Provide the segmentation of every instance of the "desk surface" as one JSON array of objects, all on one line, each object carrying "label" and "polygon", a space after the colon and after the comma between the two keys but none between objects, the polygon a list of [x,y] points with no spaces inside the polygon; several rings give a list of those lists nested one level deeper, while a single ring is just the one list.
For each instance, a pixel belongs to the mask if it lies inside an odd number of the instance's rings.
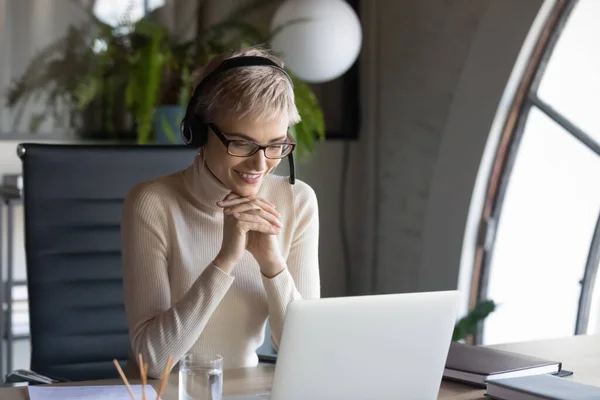
[{"label": "desk surface", "polygon": [[[563,362],[563,368],[574,372],[573,376],[563,379],[571,379],[583,383],[600,386],[600,334],[591,336],[576,336],[567,338],[489,346],[496,348]],[[224,371],[224,395],[238,395],[269,392],[273,375],[273,366],[261,366],[254,368]],[[483,395],[485,391],[460,384],[443,381],[441,386],[439,399],[465,400],[486,399]],[[27,389],[22,387],[0,389],[0,398],[4,400],[28,400]],[[177,374],[171,374],[168,387],[163,396],[164,400],[177,400],[178,396],[177,385]],[[76,385],[89,385],[122,384],[117,380],[105,380],[101,381],[77,382]],[[157,388],[159,383],[152,381],[152,385]]]}]

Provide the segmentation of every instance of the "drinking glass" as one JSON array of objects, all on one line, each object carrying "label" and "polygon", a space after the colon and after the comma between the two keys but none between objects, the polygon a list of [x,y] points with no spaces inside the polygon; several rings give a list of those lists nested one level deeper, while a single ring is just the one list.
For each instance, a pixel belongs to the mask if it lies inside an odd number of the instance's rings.
[{"label": "drinking glass", "polygon": [[222,400],[223,364],[223,358],[219,355],[212,355],[194,354],[188,353],[179,361],[179,400]]}]

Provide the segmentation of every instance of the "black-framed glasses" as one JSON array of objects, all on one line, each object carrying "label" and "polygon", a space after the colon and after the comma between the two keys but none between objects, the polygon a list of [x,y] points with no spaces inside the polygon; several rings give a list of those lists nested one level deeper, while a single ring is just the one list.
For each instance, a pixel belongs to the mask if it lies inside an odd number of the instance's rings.
[{"label": "black-framed glasses", "polygon": [[289,135],[287,141],[268,144],[263,146],[253,141],[241,139],[236,139],[230,140],[225,135],[215,124],[211,123],[208,125],[215,134],[225,146],[230,155],[238,157],[249,157],[253,155],[259,150],[263,150],[266,158],[273,159],[278,159],[286,157],[288,155],[294,150],[296,143],[290,140]]}]

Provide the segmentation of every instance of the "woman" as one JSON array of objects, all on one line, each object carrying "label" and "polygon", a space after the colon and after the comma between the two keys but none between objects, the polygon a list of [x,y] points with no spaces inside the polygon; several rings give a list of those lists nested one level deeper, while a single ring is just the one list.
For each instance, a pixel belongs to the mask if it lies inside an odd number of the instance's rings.
[{"label": "woman", "polygon": [[[223,355],[225,368],[257,366],[256,349],[263,343],[266,320],[270,321],[273,345],[278,347],[287,305],[293,300],[318,298],[320,294],[318,259],[319,221],[315,191],[299,180],[292,186],[287,178],[271,174],[294,145],[287,128],[299,121],[291,81],[281,69],[265,66],[249,66],[225,71],[204,86],[192,107],[196,117],[201,116],[209,128],[194,163],[188,169],[136,185],[125,200],[122,224],[125,303],[129,326],[132,357],[141,354],[149,365],[148,376],[159,378],[170,355],[179,361],[187,352]],[[264,50],[254,48],[218,57],[208,65],[204,77],[227,58],[246,56],[262,56],[281,66],[281,62]]]}]

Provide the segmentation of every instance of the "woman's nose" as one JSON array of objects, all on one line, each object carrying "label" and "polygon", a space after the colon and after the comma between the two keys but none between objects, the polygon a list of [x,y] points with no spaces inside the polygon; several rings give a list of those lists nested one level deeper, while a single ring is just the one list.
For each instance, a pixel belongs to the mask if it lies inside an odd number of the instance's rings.
[{"label": "woman's nose", "polygon": [[265,155],[265,149],[261,149],[255,153],[251,158],[251,164],[253,168],[257,171],[263,171],[267,169],[267,159]]}]

